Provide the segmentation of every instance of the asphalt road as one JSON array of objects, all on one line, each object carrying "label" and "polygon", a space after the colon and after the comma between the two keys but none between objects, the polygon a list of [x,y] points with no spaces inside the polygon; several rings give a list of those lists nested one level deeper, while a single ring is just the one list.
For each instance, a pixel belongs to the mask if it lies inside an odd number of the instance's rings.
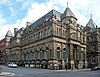
[{"label": "asphalt road", "polygon": [[100,71],[92,71],[88,70],[86,71],[68,71],[62,70],[64,71],[60,71],[56,70],[58,71],[52,70],[42,69],[30,68],[20,67],[16,68],[12,68],[5,66],[1,66],[3,67],[3,71],[6,72],[14,73],[15,74],[11,77],[100,77]]}]

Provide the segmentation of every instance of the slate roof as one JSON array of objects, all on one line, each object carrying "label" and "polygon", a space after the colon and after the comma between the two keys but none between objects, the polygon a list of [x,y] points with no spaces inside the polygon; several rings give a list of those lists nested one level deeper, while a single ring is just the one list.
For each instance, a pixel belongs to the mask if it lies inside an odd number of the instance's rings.
[{"label": "slate roof", "polygon": [[21,36],[21,33],[22,35],[25,29],[24,27],[23,27],[19,29],[16,34],[17,38],[19,36]]},{"label": "slate roof", "polygon": [[12,37],[13,36],[11,31],[9,29],[7,33],[6,32],[6,37],[9,36],[7,37]]},{"label": "slate roof", "polygon": [[91,28],[95,28],[96,26],[96,25],[93,20],[92,17],[86,25],[87,26]]},{"label": "slate roof", "polygon": [[[70,8],[67,7],[63,14],[55,10],[54,9],[49,12],[40,18],[36,21],[30,25],[29,24],[28,29],[24,29],[24,32],[30,31],[35,28],[39,26],[45,22],[53,18],[53,17],[57,17],[56,18],[57,21],[61,21],[61,17],[70,16],[76,18],[75,16],[70,9]],[[18,31],[18,33],[19,33],[19,32]]]},{"label": "slate roof", "polygon": [[73,13],[70,9],[70,8],[67,7],[62,15],[61,19],[62,18],[64,18],[70,16],[70,17],[74,17],[76,19],[75,15]]},{"label": "slate roof", "polygon": [[46,14],[36,21],[29,26],[29,28],[37,27],[38,26],[42,24],[47,21],[54,16],[56,16],[56,19],[60,21],[62,19],[60,18],[62,14],[59,12],[53,9],[54,10],[52,10]]},{"label": "slate roof", "polygon": [[96,26],[97,26],[94,22],[92,18],[91,17],[89,21],[86,25],[86,27],[89,27],[91,32],[97,31],[96,30]]},{"label": "slate roof", "polygon": [[62,17],[67,17],[65,16],[69,17],[67,16],[74,17],[76,19],[75,15],[73,13],[70,9],[70,8],[67,7],[63,14],[55,10],[54,9],[49,12],[36,21],[29,26],[29,30],[30,29],[37,27],[47,21],[54,16],[55,16],[58,21],[61,21]]}]

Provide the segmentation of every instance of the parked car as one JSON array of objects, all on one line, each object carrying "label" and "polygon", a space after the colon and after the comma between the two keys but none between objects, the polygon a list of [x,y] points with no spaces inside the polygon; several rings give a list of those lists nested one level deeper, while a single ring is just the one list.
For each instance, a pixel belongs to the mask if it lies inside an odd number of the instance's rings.
[{"label": "parked car", "polygon": [[96,66],[92,68],[90,69],[92,70],[100,70],[100,66]]},{"label": "parked car", "polygon": [[17,66],[18,65],[14,63],[10,63],[9,62],[8,67],[16,68]]}]

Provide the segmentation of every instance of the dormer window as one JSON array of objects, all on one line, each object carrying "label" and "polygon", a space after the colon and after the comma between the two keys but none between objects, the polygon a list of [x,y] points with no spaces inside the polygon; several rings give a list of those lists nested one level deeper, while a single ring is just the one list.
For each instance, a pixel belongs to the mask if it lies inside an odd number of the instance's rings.
[{"label": "dormer window", "polygon": [[48,21],[48,18],[46,18],[46,21]]}]

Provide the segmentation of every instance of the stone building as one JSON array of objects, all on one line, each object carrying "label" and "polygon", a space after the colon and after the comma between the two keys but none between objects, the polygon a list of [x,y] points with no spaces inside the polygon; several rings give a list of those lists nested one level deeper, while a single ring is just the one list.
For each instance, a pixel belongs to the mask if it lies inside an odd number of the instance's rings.
[{"label": "stone building", "polygon": [[5,51],[6,43],[5,39],[1,39],[3,40],[0,40],[0,64],[4,64],[5,62]]},{"label": "stone building", "polygon": [[5,64],[7,62],[5,61],[9,61],[5,59],[7,59],[6,56],[7,58],[6,51],[6,47],[7,47],[10,40],[10,38],[12,35],[10,30],[8,30],[7,34],[4,36],[6,37],[1,40],[0,41],[0,64]]},{"label": "stone building", "polygon": [[61,69],[68,68],[70,69],[83,68],[87,67],[86,53],[86,35],[84,31],[84,27],[83,26],[78,24],[77,21],[77,19],[73,13],[70,9],[71,8],[67,7],[64,12],[63,14],[55,10],[52,10],[42,17],[33,23],[27,22],[26,28],[22,28],[18,30],[16,27],[14,30],[14,35],[10,40],[7,49],[7,51],[9,55],[7,60],[13,62],[18,63],[16,64],[24,66],[29,67],[46,68],[51,69]]},{"label": "stone building", "polygon": [[98,66],[99,65],[100,67],[100,28],[98,28],[96,24],[94,22],[92,18],[92,16],[87,24],[85,29],[87,34],[87,57],[88,63],[88,67],[94,66]]}]

